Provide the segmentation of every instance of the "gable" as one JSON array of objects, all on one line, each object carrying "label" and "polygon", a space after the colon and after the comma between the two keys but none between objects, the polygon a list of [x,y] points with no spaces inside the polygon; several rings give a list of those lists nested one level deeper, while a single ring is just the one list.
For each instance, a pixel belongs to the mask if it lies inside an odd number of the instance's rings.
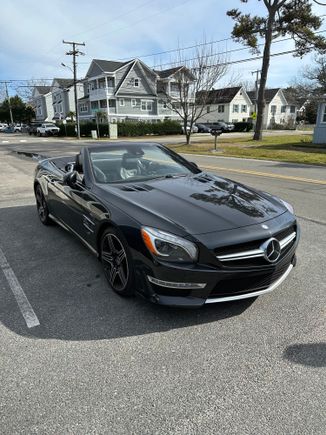
[{"label": "gable", "polygon": [[90,78],[91,77],[95,77],[99,75],[103,74],[103,71],[97,63],[93,60],[86,74],[86,77]]},{"label": "gable", "polygon": [[[118,85],[115,94],[149,95],[156,95],[155,85],[156,77],[155,73],[151,74],[150,71],[147,71],[147,66],[145,69],[142,63],[136,60],[125,68],[120,69],[116,74],[117,80]],[[134,86],[135,79],[138,79],[139,86],[137,87]]]},{"label": "gable", "polygon": [[288,105],[288,103],[281,89],[279,89],[277,93],[274,96],[269,103],[270,105],[274,105],[279,106],[284,105],[282,106]]}]

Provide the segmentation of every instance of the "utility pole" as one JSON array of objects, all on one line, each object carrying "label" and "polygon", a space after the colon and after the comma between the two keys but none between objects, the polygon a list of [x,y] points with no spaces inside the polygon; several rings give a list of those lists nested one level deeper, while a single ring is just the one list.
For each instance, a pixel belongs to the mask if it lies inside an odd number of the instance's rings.
[{"label": "utility pole", "polygon": [[11,103],[8,91],[8,83],[11,83],[8,81],[1,81],[0,83],[3,83],[5,86],[6,96],[8,103],[10,115],[10,120],[12,125],[14,121],[13,122],[13,117]]},{"label": "utility pole", "polygon": [[255,113],[257,117],[257,112],[258,104],[257,106],[258,98],[259,88],[260,80],[259,76],[261,72],[261,70],[256,70],[251,72],[252,75],[256,74],[255,87]]},{"label": "utility pole", "polygon": [[72,41],[67,41],[63,40],[63,43],[66,44],[72,45],[72,50],[66,52],[66,55],[72,55],[73,57],[73,77],[74,91],[75,113],[76,117],[77,133],[77,138],[80,139],[80,132],[79,115],[78,111],[77,94],[77,68],[76,57],[80,55],[84,55],[84,53],[80,52],[78,48],[76,49],[77,46],[85,46],[85,42],[81,43]]}]

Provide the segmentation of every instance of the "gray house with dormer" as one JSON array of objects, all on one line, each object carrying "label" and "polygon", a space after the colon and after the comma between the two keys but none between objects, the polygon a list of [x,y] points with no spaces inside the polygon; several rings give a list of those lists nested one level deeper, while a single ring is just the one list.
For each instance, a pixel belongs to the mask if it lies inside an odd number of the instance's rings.
[{"label": "gray house with dormer", "polygon": [[172,88],[174,70],[155,71],[150,68],[144,63],[138,59],[133,59],[126,62],[122,62],[106,60],[94,59],[91,64],[83,82],[84,90],[84,95],[78,102],[80,120],[94,120],[98,112],[105,113],[106,117],[109,122],[116,122],[125,120],[146,121],[154,122],[166,119],[178,119],[178,115],[173,110],[169,109],[162,93],[160,89],[168,83],[170,87],[169,91],[173,92],[173,85]]}]

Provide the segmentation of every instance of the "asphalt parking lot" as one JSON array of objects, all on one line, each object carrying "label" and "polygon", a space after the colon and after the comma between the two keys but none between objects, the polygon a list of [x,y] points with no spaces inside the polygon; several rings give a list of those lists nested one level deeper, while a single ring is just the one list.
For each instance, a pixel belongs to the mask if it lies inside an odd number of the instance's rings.
[{"label": "asphalt parking lot", "polygon": [[[0,433],[25,433],[203,434],[324,434],[326,425],[325,405],[326,399],[326,282],[325,278],[326,250],[326,168],[272,162],[239,160],[220,157],[193,157],[189,158],[209,170],[280,196],[294,205],[303,231],[298,251],[298,264],[285,283],[273,292],[257,299],[208,306],[200,310],[180,310],[151,305],[139,298],[122,299],[108,289],[99,262],[73,237],[57,226],[45,227],[38,221],[32,191],[34,160],[15,153],[21,150],[45,155],[74,154],[82,144],[70,141],[30,139],[23,143],[13,138],[0,145],[0,309]],[[13,272],[40,324],[28,328],[8,280],[8,267]]]}]

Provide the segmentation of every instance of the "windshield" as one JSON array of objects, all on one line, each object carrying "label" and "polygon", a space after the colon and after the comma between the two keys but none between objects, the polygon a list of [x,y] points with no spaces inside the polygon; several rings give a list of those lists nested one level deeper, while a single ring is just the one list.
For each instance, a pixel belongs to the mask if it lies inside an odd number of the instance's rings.
[{"label": "windshield", "polygon": [[143,181],[158,178],[168,178],[187,175],[200,172],[184,161],[181,157],[159,146],[153,145],[132,145],[130,146],[126,145],[98,151],[93,151],[90,153],[94,176],[97,182],[104,183],[114,183]]}]

